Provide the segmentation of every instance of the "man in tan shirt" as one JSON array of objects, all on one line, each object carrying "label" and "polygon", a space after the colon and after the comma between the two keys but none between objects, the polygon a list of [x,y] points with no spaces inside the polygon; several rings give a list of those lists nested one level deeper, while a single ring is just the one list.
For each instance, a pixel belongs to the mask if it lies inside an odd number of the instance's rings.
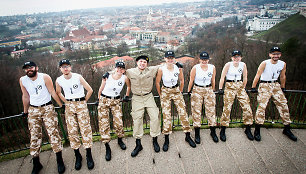
[{"label": "man in tan shirt", "polygon": [[140,56],[136,58],[137,66],[136,68],[127,69],[126,74],[131,83],[131,90],[133,94],[132,101],[132,110],[131,114],[133,118],[134,127],[133,128],[133,135],[136,139],[136,146],[131,155],[133,157],[137,156],[139,152],[143,149],[141,143],[141,139],[143,135],[143,123],[144,109],[146,108],[150,118],[150,134],[153,138],[153,145],[155,152],[159,152],[160,148],[157,140],[157,136],[160,135],[161,130],[160,129],[159,112],[159,108],[157,107],[152,93],[153,81],[157,73],[159,66],[152,66],[148,67],[149,58],[146,56]]}]

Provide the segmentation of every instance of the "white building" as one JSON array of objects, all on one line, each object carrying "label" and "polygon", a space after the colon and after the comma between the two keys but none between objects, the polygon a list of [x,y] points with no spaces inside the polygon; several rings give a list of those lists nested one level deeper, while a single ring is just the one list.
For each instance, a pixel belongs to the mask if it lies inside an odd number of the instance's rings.
[{"label": "white building", "polygon": [[198,14],[194,14],[194,12],[185,12],[185,16],[188,18],[200,18],[200,15]]},{"label": "white building", "polygon": [[142,31],[144,30],[136,31],[131,31],[130,29],[130,33],[132,37],[136,38],[136,40],[145,41],[151,41],[155,42],[156,41],[156,37],[158,33],[158,31]]},{"label": "white building", "polygon": [[34,24],[32,23],[36,22],[36,18],[33,18],[29,17],[27,18],[26,19],[26,23],[30,24]]},{"label": "white building", "polygon": [[271,18],[265,17],[254,17],[253,19],[249,19],[246,25],[246,29],[252,31],[263,31],[268,30],[277,24],[286,19],[282,18],[276,17]]}]

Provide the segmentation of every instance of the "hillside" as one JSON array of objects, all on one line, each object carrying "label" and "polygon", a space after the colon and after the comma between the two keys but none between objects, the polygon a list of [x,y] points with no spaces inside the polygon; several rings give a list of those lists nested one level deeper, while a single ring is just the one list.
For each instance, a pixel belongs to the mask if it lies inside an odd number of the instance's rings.
[{"label": "hillside", "polygon": [[294,37],[299,39],[301,41],[305,41],[306,39],[306,29],[305,31],[306,25],[306,18],[298,13],[291,16],[285,20],[266,31],[262,32],[255,36],[255,38],[267,40],[267,39],[272,40],[283,43],[290,38]]}]

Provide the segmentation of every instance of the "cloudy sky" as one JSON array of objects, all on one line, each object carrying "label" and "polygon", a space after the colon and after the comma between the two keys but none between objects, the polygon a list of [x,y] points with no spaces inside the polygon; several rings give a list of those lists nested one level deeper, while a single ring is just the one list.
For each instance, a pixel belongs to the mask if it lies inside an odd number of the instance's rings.
[{"label": "cloudy sky", "polygon": [[14,15],[19,14],[29,14],[41,12],[53,12],[77,9],[97,8],[102,7],[126,6],[145,5],[150,5],[166,3],[177,2],[204,1],[202,0],[1,0],[0,12],[0,16]]}]

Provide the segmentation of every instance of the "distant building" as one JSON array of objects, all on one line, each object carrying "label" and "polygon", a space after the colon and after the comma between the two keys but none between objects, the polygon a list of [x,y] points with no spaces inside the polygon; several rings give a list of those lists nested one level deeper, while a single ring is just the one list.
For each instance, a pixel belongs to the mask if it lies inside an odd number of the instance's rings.
[{"label": "distant building", "polygon": [[128,45],[136,45],[136,38],[131,37],[128,35],[124,35],[126,36],[122,37],[122,40]]},{"label": "distant building", "polygon": [[263,31],[268,30],[285,19],[286,18],[282,18],[278,15],[280,14],[279,11],[275,10],[274,5],[270,5],[269,7],[265,6],[262,6],[260,10],[260,16],[256,16],[252,19],[247,20],[246,29],[250,31]]},{"label": "distant building", "polygon": [[29,51],[26,49],[22,50],[20,50],[11,52],[11,57],[14,58],[19,58],[23,56],[21,55],[24,55],[26,51]]},{"label": "distant building", "polygon": [[180,44],[178,40],[171,40],[167,42],[167,49],[170,50],[174,50],[175,51],[179,48]]},{"label": "distant building", "polygon": [[198,14],[194,14],[194,12],[185,12],[185,16],[188,18],[200,18],[200,15]]},{"label": "distant building", "polygon": [[263,31],[268,30],[277,24],[285,20],[285,18],[273,17],[274,18],[264,17],[254,17],[253,19],[249,19],[246,25],[246,29],[250,31]]},{"label": "distant building", "polygon": [[299,6],[299,8],[300,14],[304,16],[305,18],[306,16],[306,3],[301,3]]},{"label": "distant building", "polygon": [[91,35],[91,33],[85,28],[81,28],[83,29],[73,30],[68,33],[68,37],[67,35],[66,38],[70,37],[71,38],[84,38]]},{"label": "distant building", "polygon": [[29,17],[27,18],[26,19],[26,23],[31,24],[35,23],[36,22],[36,18]]},{"label": "distant building", "polygon": [[136,38],[136,40],[145,41],[151,41],[155,42],[156,40],[156,36],[157,38],[158,31],[151,31],[135,30],[130,30],[130,33],[132,37]]},{"label": "distant building", "polygon": [[106,35],[93,35],[90,31],[85,28],[81,28],[83,29],[74,30],[70,31],[65,37],[61,39],[61,44],[64,45],[66,44],[64,43],[70,43],[70,48],[74,50],[83,49],[81,50],[88,49],[98,49],[103,46],[105,45],[100,43],[103,42],[107,40],[108,39]]},{"label": "distant building", "polygon": [[170,34],[172,33],[168,32],[159,32],[157,36],[156,37],[156,41],[160,43],[166,43],[171,39],[171,35]]},{"label": "distant building", "polygon": [[115,26],[111,23],[109,23],[103,26],[103,31],[106,32],[115,32]]}]

